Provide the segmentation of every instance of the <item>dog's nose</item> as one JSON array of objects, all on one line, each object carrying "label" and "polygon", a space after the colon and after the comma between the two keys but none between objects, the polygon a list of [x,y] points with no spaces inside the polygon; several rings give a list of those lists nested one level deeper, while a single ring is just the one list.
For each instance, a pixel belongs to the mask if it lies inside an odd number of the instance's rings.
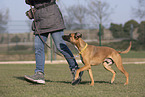
[{"label": "dog's nose", "polygon": [[62,39],[66,41],[67,39],[66,35],[64,35],[63,34]]},{"label": "dog's nose", "polygon": [[63,41],[65,36],[64,35],[63,36],[62,35]]}]

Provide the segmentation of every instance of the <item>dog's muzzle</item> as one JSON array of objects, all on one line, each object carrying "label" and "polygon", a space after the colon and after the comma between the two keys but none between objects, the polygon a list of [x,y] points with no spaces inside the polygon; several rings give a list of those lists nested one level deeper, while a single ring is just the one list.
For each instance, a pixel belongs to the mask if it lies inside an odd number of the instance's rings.
[{"label": "dog's muzzle", "polygon": [[63,40],[70,42],[70,36],[68,35],[64,35],[62,36]]}]

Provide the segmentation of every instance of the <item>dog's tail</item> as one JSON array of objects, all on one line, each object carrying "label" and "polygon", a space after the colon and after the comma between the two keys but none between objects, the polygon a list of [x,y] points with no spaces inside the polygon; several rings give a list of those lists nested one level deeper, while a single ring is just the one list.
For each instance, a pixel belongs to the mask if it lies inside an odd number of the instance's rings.
[{"label": "dog's tail", "polygon": [[128,48],[124,51],[118,51],[118,53],[120,53],[124,54],[129,52],[130,51],[132,42],[130,40],[130,44]]}]

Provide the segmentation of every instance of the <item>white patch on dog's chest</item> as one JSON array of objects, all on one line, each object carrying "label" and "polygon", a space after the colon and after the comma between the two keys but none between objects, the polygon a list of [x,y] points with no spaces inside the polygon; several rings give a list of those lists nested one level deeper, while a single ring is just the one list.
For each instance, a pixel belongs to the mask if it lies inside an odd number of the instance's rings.
[{"label": "white patch on dog's chest", "polygon": [[79,51],[77,47],[76,46],[76,45],[73,46]]}]

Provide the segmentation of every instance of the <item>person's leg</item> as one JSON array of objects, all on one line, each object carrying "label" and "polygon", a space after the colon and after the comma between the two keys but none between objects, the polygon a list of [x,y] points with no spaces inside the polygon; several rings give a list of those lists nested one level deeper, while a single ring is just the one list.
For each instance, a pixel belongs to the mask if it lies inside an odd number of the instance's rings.
[{"label": "person's leg", "polygon": [[44,74],[44,70],[45,58],[44,45],[45,45],[42,41],[41,38],[45,41],[46,42],[48,35],[49,34],[43,34],[43,36],[42,34],[40,39],[39,35],[35,35],[35,53],[36,65],[35,74],[31,76],[26,75],[24,76],[26,80],[27,80],[37,83],[45,84]]},{"label": "person's leg", "polygon": [[35,35],[35,53],[36,67],[35,72],[40,72],[44,73],[44,68],[45,60],[45,56],[44,47],[45,45],[41,39],[41,37],[44,41],[45,42],[46,42],[48,35],[49,34],[42,34],[40,39],[39,35]]},{"label": "person's leg", "polygon": [[[62,37],[64,34],[64,32],[62,31],[58,31],[60,32],[55,32],[51,33],[51,35],[53,39],[57,49],[58,49],[58,51],[62,53],[67,61],[69,65],[69,67],[71,71],[73,76],[73,80],[74,80],[75,74],[77,69],[79,68],[77,63],[75,59],[76,58],[71,58],[74,57],[72,53],[68,47],[67,46],[65,42],[62,38]],[[81,77],[83,73],[82,71],[80,74],[80,79],[81,81]]]},{"label": "person's leg", "polygon": [[73,57],[74,57],[72,53],[68,47],[67,46],[65,42],[62,38],[63,34],[64,35],[63,31],[59,31],[61,32],[55,32],[51,33],[51,35],[55,44],[56,47],[59,52],[63,54],[69,65],[70,70],[77,68],[78,68],[78,65],[76,61]]}]

